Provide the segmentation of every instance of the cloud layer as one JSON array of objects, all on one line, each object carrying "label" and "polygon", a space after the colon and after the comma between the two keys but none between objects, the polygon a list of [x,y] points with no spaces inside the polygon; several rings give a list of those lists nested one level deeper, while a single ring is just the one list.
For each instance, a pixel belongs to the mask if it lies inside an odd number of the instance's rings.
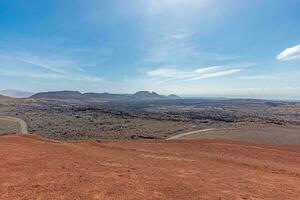
[{"label": "cloud layer", "polygon": [[291,60],[300,59],[300,43],[299,45],[292,47],[286,49],[277,56],[277,59],[280,60],[286,61]]},{"label": "cloud layer", "polygon": [[54,80],[82,81],[87,82],[102,82],[103,80],[102,78],[86,73],[85,70],[77,66],[78,64],[75,59],[67,58],[46,58],[37,56],[9,55],[0,55],[0,59],[1,63],[0,68],[0,75],[12,77],[21,77]]},{"label": "cloud layer", "polygon": [[172,80],[189,81],[193,81],[210,78],[226,76],[238,73],[239,72],[243,70],[240,68],[230,68],[223,66],[211,66],[209,67],[199,68],[192,70],[181,70],[174,68],[158,68],[147,72],[147,75],[151,77],[157,78],[161,78],[167,81]]}]

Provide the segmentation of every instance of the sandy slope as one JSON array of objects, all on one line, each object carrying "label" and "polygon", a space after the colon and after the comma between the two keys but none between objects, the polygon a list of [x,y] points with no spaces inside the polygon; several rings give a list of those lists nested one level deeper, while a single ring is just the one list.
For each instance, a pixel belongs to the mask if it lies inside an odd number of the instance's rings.
[{"label": "sandy slope", "polygon": [[295,145],[300,146],[300,126],[284,125],[286,126],[268,124],[254,123],[237,123],[232,126],[222,128],[218,128],[210,131],[206,131],[198,132],[190,134],[183,135],[180,139],[225,139],[242,141],[247,142],[251,142],[263,144],[289,145]]},{"label": "sandy slope", "polygon": [[0,137],[0,199],[300,199],[300,149],[295,147],[280,147],[214,140],[181,140],[159,141],[129,141],[81,142],[65,143],[57,142],[27,135],[9,135]]}]

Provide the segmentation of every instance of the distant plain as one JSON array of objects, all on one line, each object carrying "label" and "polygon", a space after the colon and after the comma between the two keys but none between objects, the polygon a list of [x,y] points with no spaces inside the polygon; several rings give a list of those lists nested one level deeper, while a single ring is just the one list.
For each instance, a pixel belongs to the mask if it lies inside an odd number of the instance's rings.
[{"label": "distant plain", "polygon": [[[31,98],[20,99],[3,97],[0,103],[0,116],[9,116],[22,119],[27,123],[29,133],[59,140],[100,139],[165,139],[178,134],[194,131],[214,128],[214,131],[188,135],[182,138],[194,138],[229,139],[271,144],[285,144],[300,145],[300,103],[294,102],[277,101],[250,99],[200,99],[170,98],[153,93],[141,92],[134,98],[128,95],[92,94],[92,99],[75,92],[61,92],[57,94],[42,93],[42,97],[35,95]],[[8,124],[9,132],[17,130]]]}]

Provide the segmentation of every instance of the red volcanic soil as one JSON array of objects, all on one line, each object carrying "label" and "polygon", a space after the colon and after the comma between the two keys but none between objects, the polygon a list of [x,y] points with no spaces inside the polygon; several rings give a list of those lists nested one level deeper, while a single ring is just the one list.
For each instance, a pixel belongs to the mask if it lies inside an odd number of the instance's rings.
[{"label": "red volcanic soil", "polygon": [[300,199],[300,149],[296,147],[281,147],[251,144],[218,140],[190,140],[156,141],[102,141],[58,142],[31,136],[12,135],[0,136],[0,199],[134,199],[252,199]]}]

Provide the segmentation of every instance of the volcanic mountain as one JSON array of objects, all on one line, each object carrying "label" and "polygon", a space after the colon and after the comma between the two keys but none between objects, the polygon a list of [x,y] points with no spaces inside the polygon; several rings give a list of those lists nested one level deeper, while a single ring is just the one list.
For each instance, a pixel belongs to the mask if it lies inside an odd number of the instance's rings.
[{"label": "volcanic mountain", "polygon": [[137,92],[134,94],[122,94],[100,93],[82,93],[78,91],[55,91],[53,92],[44,92],[35,94],[31,96],[31,98],[38,99],[45,99],[66,100],[80,100],[84,101],[85,100],[89,101],[108,100],[153,100],[166,99],[171,98],[169,99],[179,98],[178,96],[174,95],[167,96],[161,95],[160,95],[154,92],[142,91]]}]

